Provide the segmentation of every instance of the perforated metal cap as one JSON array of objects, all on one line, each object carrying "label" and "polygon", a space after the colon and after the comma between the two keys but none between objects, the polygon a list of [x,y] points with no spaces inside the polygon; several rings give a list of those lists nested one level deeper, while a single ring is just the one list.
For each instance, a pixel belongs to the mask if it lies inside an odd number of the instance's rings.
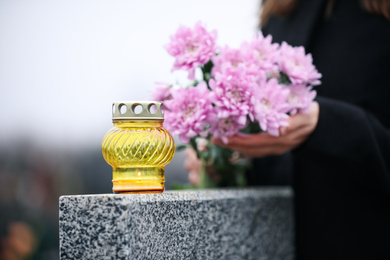
[{"label": "perforated metal cap", "polygon": [[162,102],[156,101],[118,101],[113,103],[113,107],[112,120],[165,120],[161,110]]}]

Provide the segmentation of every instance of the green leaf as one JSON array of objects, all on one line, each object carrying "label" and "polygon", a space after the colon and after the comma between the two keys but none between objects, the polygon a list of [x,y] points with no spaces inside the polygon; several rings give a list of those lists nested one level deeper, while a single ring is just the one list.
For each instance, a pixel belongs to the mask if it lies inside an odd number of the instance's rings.
[{"label": "green leaf", "polygon": [[198,160],[199,159],[201,159],[202,158],[200,153],[199,152],[197,148],[196,137],[192,138],[191,137],[189,144],[194,150],[196,152]]},{"label": "green leaf", "polygon": [[213,64],[211,60],[210,60],[204,65],[203,66],[202,71],[204,74],[207,73],[211,75],[211,71],[213,66]]},{"label": "green leaf", "polygon": [[183,184],[181,183],[176,183],[176,182],[172,184],[172,189],[175,190],[180,190],[193,189],[195,188],[192,184],[188,183]]},{"label": "green leaf", "polygon": [[249,118],[249,115],[248,118],[249,123],[245,128],[240,131],[243,133],[249,133],[247,134],[254,133],[258,133],[263,132],[263,131],[260,127],[259,123],[257,121],[251,122]]},{"label": "green leaf", "polygon": [[289,85],[291,84],[291,80],[289,78],[285,73],[281,72],[280,73],[280,78],[278,80],[279,84]]},{"label": "green leaf", "polygon": [[176,145],[176,150],[179,151],[181,151],[187,148],[187,145],[178,145],[177,147]]}]

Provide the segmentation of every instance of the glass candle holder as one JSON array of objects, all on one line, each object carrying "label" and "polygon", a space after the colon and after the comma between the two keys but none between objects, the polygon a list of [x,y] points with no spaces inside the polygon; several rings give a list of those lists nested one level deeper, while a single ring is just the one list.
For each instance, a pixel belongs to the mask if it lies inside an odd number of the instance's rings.
[{"label": "glass candle holder", "polygon": [[161,193],[164,189],[165,178],[164,167],[173,159],[175,148],[174,140],[171,135],[163,126],[164,118],[161,109],[162,102],[152,101],[127,101],[125,102],[113,102],[113,121],[114,127],[107,132],[102,143],[102,154],[107,163],[113,167],[113,193]]}]

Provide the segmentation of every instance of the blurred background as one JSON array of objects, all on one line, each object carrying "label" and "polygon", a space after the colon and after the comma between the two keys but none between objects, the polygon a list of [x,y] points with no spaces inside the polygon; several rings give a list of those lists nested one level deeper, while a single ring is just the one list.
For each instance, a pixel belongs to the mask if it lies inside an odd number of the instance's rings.
[{"label": "blurred background", "polygon": [[[106,164],[101,154],[101,141],[106,132],[112,127],[111,106],[113,101],[124,100],[148,100],[156,82],[176,83],[186,81],[186,73],[179,72],[171,73],[173,60],[163,47],[180,24],[191,27],[198,21],[202,21],[208,30],[218,30],[218,45],[236,47],[253,36],[257,29],[260,0],[203,0],[191,1],[169,0],[160,1],[98,0],[0,0],[0,249],[0,259],[58,259],[58,199],[60,195],[111,193],[111,167]],[[182,152],[178,152],[173,160],[166,168],[166,189],[172,189],[175,184],[188,184],[187,174],[183,166],[184,156]]]}]

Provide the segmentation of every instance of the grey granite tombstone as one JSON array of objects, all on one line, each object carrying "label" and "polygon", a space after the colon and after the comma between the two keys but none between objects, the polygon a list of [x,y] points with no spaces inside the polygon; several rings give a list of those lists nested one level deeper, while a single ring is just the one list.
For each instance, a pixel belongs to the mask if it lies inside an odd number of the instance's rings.
[{"label": "grey granite tombstone", "polygon": [[294,250],[293,241],[293,210],[292,191],[288,188],[253,188],[249,189],[199,190],[195,191],[166,191],[160,194],[113,195],[115,194],[64,196],[60,198],[60,259],[212,259],[293,259]]}]

